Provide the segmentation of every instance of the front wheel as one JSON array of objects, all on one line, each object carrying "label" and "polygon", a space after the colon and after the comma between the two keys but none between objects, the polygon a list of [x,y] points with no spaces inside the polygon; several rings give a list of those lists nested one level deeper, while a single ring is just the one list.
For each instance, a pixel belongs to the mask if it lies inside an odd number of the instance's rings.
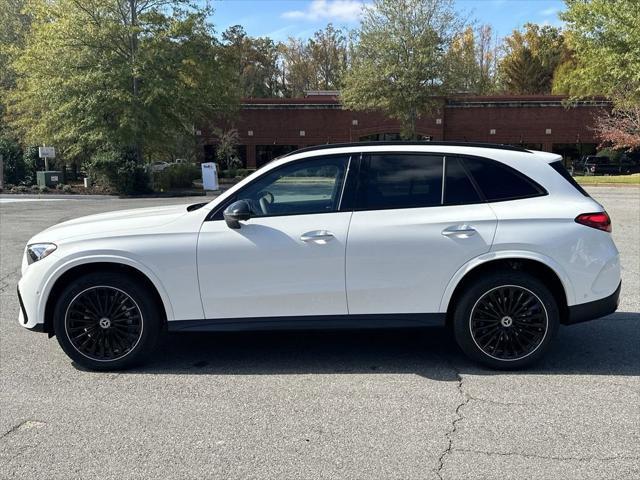
[{"label": "front wheel", "polygon": [[559,323],[559,310],[556,300],[546,286],[535,277],[519,272],[505,272],[488,275],[467,288],[460,297],[455,309],[453,318],[455,338],[458,344],[467,356],[489,367],[499,369],[519,369],[530,365],[538,360],[545,354],[557,332]]},{"label": "front wheel", "polygon": [[130,367],[144,360],[153,350],[158,342],[161,331],[161,317],[156,303],[146,290],[137,282],[125,275],[109,272],[84,275],[75,280],[64,289],[55,306],[53,321],[57,339],[66,354],[76,363],[86,368],[94,370],[116,370]]}]

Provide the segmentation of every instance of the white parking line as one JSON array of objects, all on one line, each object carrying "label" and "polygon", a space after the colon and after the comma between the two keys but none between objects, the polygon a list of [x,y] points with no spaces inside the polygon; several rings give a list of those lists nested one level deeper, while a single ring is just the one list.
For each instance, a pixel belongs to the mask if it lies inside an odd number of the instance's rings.
[{"label": "white parking line", "polygon": [[70,200],[72,199],[50,198],[0,198],[0,203],[11,203],[28,202],[57,201],[61,201]]}]

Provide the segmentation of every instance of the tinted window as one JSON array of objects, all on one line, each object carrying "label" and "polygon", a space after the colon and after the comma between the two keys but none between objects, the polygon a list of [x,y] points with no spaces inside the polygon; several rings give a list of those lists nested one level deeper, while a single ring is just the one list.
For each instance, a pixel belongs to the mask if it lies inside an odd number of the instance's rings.
[{"label": "tinted window", "polygon": [[486,159],[474,158],[466,158],[463,160],[468,172],[472,175],[487,201],[495,201],[517,199],[543,195],[545,192],[532,181],[523,175],[511,168],[498,162]]},{"label": "tinted window", "polygon": [[451,157],[446,157],[445,164],[446,175],[444,201],[445,205],[456,205],[477,203],[482,201],[476,189],[466,173],[462,162],[459,158]]},{"label": "tinted window", "polygon": [[238,194],[237,199],[248,200],[251,206],[253,215],[257,217],[264,216],[320,213],[336,211],[339,203],[348,157],[341,156],[337,157],[333,156],[296,162],[271,171],[250,184]]},{"label": "tinted window", "polygon": [[577,190],[585,196],[590,196],[575,180],[563,165],[561,161],[557,161],[550,164],[551,167],[564,178]]},{"label": "tinted window", "polygon": [[431,156],[408,154],[374,154],[365,159],[362,166],[356,208],[365,209],[378,209],[424,207],[441,205],[442,195],[442,178],[443,160],[442,156]]}]

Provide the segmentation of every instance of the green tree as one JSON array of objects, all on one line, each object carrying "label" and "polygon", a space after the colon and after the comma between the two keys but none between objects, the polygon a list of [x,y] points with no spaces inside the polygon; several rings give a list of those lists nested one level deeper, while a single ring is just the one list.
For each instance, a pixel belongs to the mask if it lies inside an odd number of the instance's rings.
[{"label": "green tree", "polygon": [[31,20],[31,16],[25,12],[25,0],[0,0],[0,90],[5,92],[15,85],[15,73],[12,67],[12,53],[24,46],[24,40],[30,26]]},{"label": "green tree", "polygon": [[556,80],[554,87],[558,91],[568,92],[573,95],[598,95],[619,96],[624,93],[622,100],[634,105],[640,104],[640,3],[635,0],[593,0],[589,2],[574,0],[566,0],[567,10],[560,15],[564,21],[569,45],[573,53],[573,61]]},{"label": "green tree", "polygon": [[315,88],[323,90],[329,90],[340,89],[342,77],[346,67],[347,50],[346,43],[346,38],[341,29],[334,28],[332,24],[328,24],[325,29],[316,31],[313,37],[309,41],[309,46],[310,60],[315,67]]},{"label": "green tree", "polygon": [[228,28],[222,35],[225,54],[230,60],[240,86],[242,96],[250,98],[257,97],[271,97],[278,96],[282,91],[281,76],[279,64],[279,45],[271,39],[265,37],[255,38],[249,37],[242,26],[236,25]]},{"label": "green tree", "polygon": [[18,142],[9,132],[0,130],[0,156],[3,160],[4,182],[7,184],[18,184],[21,182],[26,181],[29,173],[23,157],[23,152]]},{"label": "green tree", "polygon": [[513,51],[505,58],[501,64],[501,72],[502,80],[506,89],[509,93],[522,94],[537,94],[546,92],[548,85],[547,77],[539,59],[535,57],[529,48],[524,47]]},{"label": "green tree", "polygon": [[551,92],[554,74],[561,62],[565,60],[567,53],[564,37],[560,29],[549,26],[541,26],[534,24],[526,24],[523,31],[515,31],[505,39],[505,54],[499,65],[501,79],[506,90],[511,93],[524,94],[545,94]]},{"label": "green tree", "polygon": [[496,72],[497,48],[494,43],[492,30],[489,25],[482,25],[475,31],[470,25],[454,38],[447,56],[449,64],[447,71],[449,75],[446,80],[451,91],[481,95],[495,91],[497,77]]},{"label": "green tree", "polygon": [[214,128],[213,133],[218,139],[218,143],[215,156],[222,169],[226,169],[237,168],[239,165],[237,161],[237,146],[239,142],[239,135],[237,129],[231,129],[225,130],[218,128]]},{"label": "green tree", "polygon": [[365,9],[358,34],[359,42],[355,45],[351,68],[346,75],[342,92],[343,101],[347,107],[356,110],[379,110],[400,121],[403,127],[402,135],[406,138],[417,138],[416,123],[420,116],[434,111],[440,105],[435,96],[448,92],[448,68],[447,53],[452,42],[461,29],[462,23],[455,11],[451,0],[376,0],[371,7]]},{"label": "green tree", "polygon": [[283,62],[285,83],[286,87],[286,95],[290,97],[299,97],[304,95],[305,91],[315,89],[317,85],[316,78],[316,69],[313,63],[310,49],[308,43],[301,40],[290,37],[285,44],[281,46],[281,51]]},{"label": "green tree", "polygon": [[141,0],[30,0],[28,9],[32,14],[32,24],[23,49],[18,52],[13,63],[17,76],[16,87],[9,95],[9,120],[27,142],[55,144],[66,156],[77,157],[95,151],[100,147],[111,146],[117,150],[132,148],[137,160],[165,151],[167,142],[173,142],[176,134],[193,135],[193,125],[233,111],[238,101],[230,67],[220,59],[220,47],[206,19],[210,12],[181,1]]},{"label": "green tree", "polygon": [[597,128],[603,141],[617,148],[640,148],[640,3],[635,0],[593,0],[589,2],[574,0],[566,0],[567,10],[560,15],[564,19],[568,45],[573,54],[572,58],[563,64],[554,81],[554,92],[570,94],[574,98],[595,95],[605,95],[613,100],[613,111],[602,116],[597,123]]}]

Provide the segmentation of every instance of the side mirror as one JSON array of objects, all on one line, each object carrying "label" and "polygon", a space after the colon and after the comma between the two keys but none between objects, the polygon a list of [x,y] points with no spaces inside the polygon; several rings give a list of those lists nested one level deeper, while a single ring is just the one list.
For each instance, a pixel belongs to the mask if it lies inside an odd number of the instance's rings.
[{"label": "side mirror", "polygon": [[245,200],[238,200],[230,205],[224,210],[223,215],[226,222],[229,228],[236,229],[240,229],[241,227],[240,221],[245,221],[251,219],[251,209],[249,203]]}]

